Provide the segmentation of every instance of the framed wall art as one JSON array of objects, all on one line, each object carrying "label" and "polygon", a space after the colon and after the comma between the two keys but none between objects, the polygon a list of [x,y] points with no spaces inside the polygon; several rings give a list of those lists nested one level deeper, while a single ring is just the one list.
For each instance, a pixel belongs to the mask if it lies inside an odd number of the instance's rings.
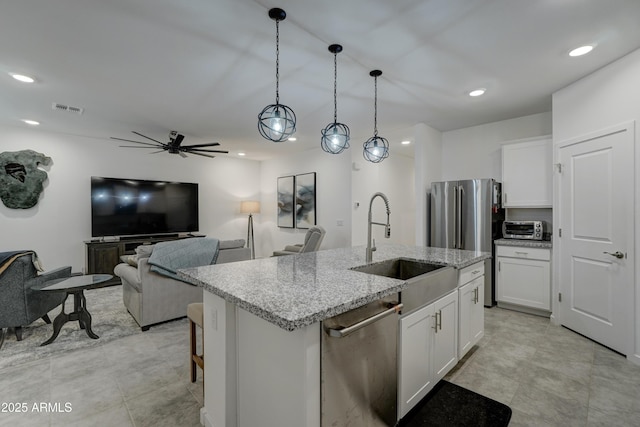
[{"label": "framed wall art", "polygon": [[294,193],[295,189],[295,176],[285,176],[277,178],[277,223],[278,227],[287,228],[293,228],[295,219],[294,201],[295,195]]},{"label": "framed wall art", "polygon": [[316,172],[301,174],[295,176],[295,214],[296,228],[303,229],[307,229],[316,224]]}]

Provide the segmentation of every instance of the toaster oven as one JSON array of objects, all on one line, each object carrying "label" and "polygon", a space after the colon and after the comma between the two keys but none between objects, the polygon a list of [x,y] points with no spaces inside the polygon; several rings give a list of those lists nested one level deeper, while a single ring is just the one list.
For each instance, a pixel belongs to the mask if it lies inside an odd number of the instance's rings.
[{"label": "toaster oven", "polygon": [[510,239],[543,240],[544,232],[544,225],[542,221],[504,221],[502,225],[503,237]]}]

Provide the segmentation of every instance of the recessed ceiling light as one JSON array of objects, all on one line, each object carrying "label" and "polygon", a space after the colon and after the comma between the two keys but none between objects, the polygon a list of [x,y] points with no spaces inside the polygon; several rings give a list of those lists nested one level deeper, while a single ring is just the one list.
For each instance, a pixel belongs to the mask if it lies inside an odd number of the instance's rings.
[{"label": "recessed ceiling light", "polygon": [[34,126],[36,126],[40,124],[38,121],[27,119],[23,119],[22,121],[27,124]]},{"label": "recessed ceiling light", "polygon": [[484,88],[479,88],[474,90],[473,89],[470,93],[469,91],[469,96],[474,97],[480,96],[483,95],[486,91],[486,89]]},{"label": "recessed ceiling light", "polygon": [[12,73],[9,74],[16,80],[26,83],[31,83],[35,82],[35,79],[29,76],[20,74]]},{"label": "recessed ceiling light", "polygon": [[412,142],[409,140],[405,140],[400,142],[402,143],[400,144],[404,145],[408,145]]},{"label": "recessed ceiling light", "polygon": [[574,49],[569,52],[569,56],[574,57],[581,56],[586,54],[590,52],[594,49],[594,45],[585,45]]},{"label": "recessed ceiling light", "polygon": [[244,156],[247,154],[243,152],[238,152],[238,154],[237,152],[238,156]]},{"label": "recessed ceiling light", "polygon": [[295,137],[290,137],[289,136],[288,141],[294,142],[297,141],[297,138]]}]

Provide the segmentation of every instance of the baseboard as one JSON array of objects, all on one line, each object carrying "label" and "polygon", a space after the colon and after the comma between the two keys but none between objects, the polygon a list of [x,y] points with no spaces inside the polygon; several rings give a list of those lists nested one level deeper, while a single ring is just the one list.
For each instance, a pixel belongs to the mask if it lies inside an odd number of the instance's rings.
[{"label": "baseboard", "polygon": [[639,366],[640,366],[640,354],[634,354],[627,356],[627,360]]},{"label": "baseboard", "polygon": [[501,308],[506,309],[512,310],[534,315],[550,318],[552,312],[548,311],[514,304],[503,302],[497,302],[497,306]]},{"label": "baseboard", "polygon": [[213,424],[209,418],[208,413],[205,407],[204,406],[200,408],[200,424],[206,427],[213,427]]}]

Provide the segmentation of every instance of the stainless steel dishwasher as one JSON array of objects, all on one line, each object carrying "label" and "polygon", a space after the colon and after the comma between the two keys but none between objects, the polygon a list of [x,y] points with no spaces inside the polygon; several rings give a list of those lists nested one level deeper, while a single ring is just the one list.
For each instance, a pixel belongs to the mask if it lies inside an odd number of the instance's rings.
[{"label": "stainless steel dishwasher", "polygon": [[397,345],[398,313],[401,308],[398,294],[394,294],[324,321],[321,344],[321,426],[326,427],[365,427],[392,426],[396,424],[397,401]]}]

